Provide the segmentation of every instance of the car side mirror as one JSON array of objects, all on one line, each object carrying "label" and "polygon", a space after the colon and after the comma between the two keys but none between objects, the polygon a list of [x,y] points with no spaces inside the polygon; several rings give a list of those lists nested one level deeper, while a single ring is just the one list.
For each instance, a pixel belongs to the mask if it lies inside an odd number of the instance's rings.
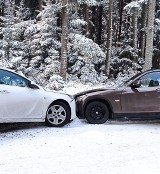
[{"label": "car side mirror", "polygon": [[30,83],[29,86],[29,88],[35,89],[39,89],[39,88],[36,84]]},{"label": "car side mirror", "polygon": [[133,88],[139,88],[141,85],[141,81],[140,80],[136,80],[130,84],[130,87]]}]

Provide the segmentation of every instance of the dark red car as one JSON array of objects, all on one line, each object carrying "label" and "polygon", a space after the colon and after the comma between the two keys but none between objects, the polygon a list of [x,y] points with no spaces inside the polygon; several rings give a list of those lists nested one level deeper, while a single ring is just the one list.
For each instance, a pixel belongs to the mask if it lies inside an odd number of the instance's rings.
[{"label": "dark red car", "polygon": [[150,70],[136,75],[118,87],[113,89],[98,89],[87,91],[82,92],[75,95],[76,102],[77,114],[78,118],[83,119],[87,119],[89,123],[96,124],[100,124],[105,123],[109,119],[125,118],[132,119],[156,119],[160,118],[160,70]]}]

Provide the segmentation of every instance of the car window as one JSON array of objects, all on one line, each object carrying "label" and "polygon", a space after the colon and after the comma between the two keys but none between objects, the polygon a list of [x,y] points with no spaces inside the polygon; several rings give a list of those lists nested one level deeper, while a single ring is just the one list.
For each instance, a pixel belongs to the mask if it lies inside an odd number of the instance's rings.
[{"label": "car window", "polygon": [[141,87],[155,87],[160,85],[160,72],[151,72],[153,73],[149,73],[145,75],[140,78],[141,83]]},{"label": "car window", "polygon": [[132,83],[130,82],[135,81],[133,80],[142,74],[142,72],[137,74],[125,81],[120,84],[119,83],[119,87],[126,86],[126,85]]},{"label": "car window", "polygon": [[0,70],[0,84],[3,84],[12,86],[27,87],[29,86],[30,81],[14,73],[10,72],[6,70]]}]

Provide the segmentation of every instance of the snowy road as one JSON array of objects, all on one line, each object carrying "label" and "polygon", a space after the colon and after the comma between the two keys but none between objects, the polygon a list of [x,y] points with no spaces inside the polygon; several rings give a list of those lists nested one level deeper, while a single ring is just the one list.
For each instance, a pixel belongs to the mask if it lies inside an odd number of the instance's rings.
[{"label": "snowy road", "polygon": [[22,126],[18,123],[19,129],[17,128],[17,124],[12,125],[2,124],[0,130],[0,174],[108,174],[154,174],[160,172],[160,121],[155,122],[109,122],[103,125],[90,125],[83,121],[77,119],[63,128],[50,128],[46,127],[42,124],[26,124]]}]

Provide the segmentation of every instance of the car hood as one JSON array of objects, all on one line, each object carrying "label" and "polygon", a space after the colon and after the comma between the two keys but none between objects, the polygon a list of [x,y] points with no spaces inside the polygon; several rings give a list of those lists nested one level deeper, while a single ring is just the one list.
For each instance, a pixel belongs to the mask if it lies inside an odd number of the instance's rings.
[{"label": "car hood", "polygon": [[50,92],[55,93],[64,94],[66,94],[61,91],[52,90],[48,89],[45,89],[46,92]]},{"label": "car hood", "polygon": [[62,92],[64,91],[59,91],[53,90],[45,89],[46,92],[53,93],[57,94],[64,95],[68,96],[73,99],[74,97],[72,95]]},{"label": "car hood", "polygon": [[99,88],[95,89],[87,90],[76,94],[72,97],[76,98],[80,96],[85,95],[90,93],[102,91],[110,90],[114,90],[117,88]]}]

